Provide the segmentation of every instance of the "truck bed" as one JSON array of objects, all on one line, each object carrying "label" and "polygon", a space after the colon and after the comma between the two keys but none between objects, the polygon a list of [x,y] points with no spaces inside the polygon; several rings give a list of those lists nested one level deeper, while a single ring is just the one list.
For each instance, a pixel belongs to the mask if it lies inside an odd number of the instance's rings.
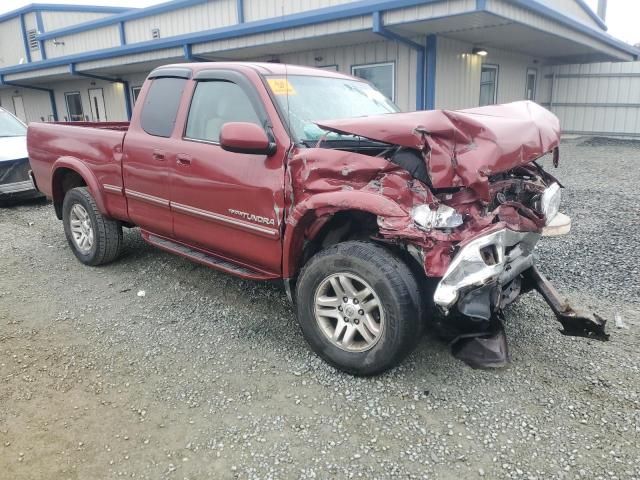
[{"label": "truck bed", "polygon": [[92,128],[111,130],[123,131],[127,131],[131,122],[49,122],[49,124],[62,125],[83,127]]},{"label": "truck bed", "polygon": [[37,181],[37,188],[50,198],[54,196],[52,185],[53,178],[57,171],[66,168],[82,173],[90,189],[101,189],[104,184],[122,187],[122,149],[124,138],[129,126],[129,122],[60,122],[44,123],[34,122],[29,125],[27,133],[27,143],[31,168]]}]

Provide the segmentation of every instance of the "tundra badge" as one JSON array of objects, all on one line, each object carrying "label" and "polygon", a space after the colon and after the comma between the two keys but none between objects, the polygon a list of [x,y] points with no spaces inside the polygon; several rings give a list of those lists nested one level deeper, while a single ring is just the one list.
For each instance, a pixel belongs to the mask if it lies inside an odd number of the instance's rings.
[{"label": "tundra badge", "polygon": [[228,209],[229,213],[234,215],[239,216],[247,220],[267,225],[275,225],[275,220],[265,217],[233,209]]}]

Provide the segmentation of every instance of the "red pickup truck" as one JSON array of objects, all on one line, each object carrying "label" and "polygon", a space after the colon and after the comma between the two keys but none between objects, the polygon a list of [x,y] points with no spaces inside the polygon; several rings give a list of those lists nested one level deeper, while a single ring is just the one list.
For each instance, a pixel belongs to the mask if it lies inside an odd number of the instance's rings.
[{"label": "red pickup truck", "polygon": [[361,376],[378,373],[398,363],[416,343],[427,320],[439,319],[437,325],[455,325],[460,334],[454,351],[470,363],[497,365],[507,360],[500,318],[503,308],[527,290],[537,289],[551,306],[567,334],[606,338],[603,319],[590,314],[579,314],[566,304],[534,266],[533,250],[545,225],[558,213],[561,185],[535,161],[548,153],[558,162],[559,122],[554,115],[531,101],[459,111],[424,111],[403,113],[368,82],[337,73],[291,65],[248,63],[199,63],[162,66],[151,73],[143,86],[130,123],[32,123],[28,129],[28,152],[38,190],[50,197],[75,256],[86,265],[100,265],[117,259],[122,247],[122,227],[138,226],[146,242],[201,263],[248,279],[283,279],[287,293],[295,304],[303,335],[316,353],[336,367]]}]

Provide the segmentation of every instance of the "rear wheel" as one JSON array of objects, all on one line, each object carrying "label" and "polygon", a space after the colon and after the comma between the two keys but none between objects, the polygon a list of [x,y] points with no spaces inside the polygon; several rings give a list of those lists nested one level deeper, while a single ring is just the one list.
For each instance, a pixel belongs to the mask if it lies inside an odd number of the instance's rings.
[{"label": "rear wheel", "polygon": [[303,270],[297,285],[297,298],[298,318],[305,338],[314,351],[327,362],[340,369],[356,375],[374,375],[395,366],[410,352],[419,338],[422,314],[417,281],[407,265],[383,247],[368,242],[350,241],[332,246],[312,257]]},{"label": "rear wheel", "polygon": [[123,236],[120,222],[107,218],[101,214],[93,198],[85,186],[72,189],[66,193],[63,203],[63,221],[65,233],[69,244],[76,257],[84,264],[95,266],[113,261],[121,252]]}]

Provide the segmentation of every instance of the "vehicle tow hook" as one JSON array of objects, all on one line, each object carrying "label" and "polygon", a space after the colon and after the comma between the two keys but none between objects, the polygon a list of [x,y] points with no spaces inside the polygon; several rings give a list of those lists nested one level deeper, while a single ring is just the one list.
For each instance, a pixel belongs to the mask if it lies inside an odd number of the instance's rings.
[{"label": "vehicle tow hook", "polygon": [[531,281],[530,286],[534,288],[539,292],[550,307],[563,327],[562,334],[569,336],[576,336],[589,338],[601,341],[605,341],[609,340],[609,336],[605,331],[606,320],[594,313],[576,310],[569,304],[568,300],[564,299],[547,278],[534,265],[523,274],[527,280]]}]

